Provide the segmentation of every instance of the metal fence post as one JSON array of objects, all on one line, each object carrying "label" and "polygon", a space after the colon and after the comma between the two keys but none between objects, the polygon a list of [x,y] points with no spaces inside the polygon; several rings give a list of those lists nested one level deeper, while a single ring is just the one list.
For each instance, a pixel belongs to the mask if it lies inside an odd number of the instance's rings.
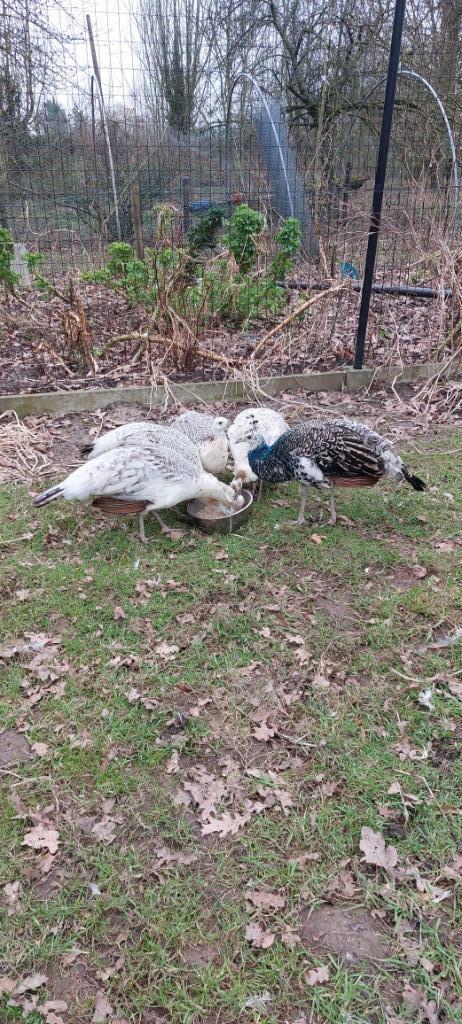
[{"label": "metal fence post", "polygon": [[371,213],[371,217],[360,306],[355,345],[354,369],[361,369],[363,365],[365,341],[375,266],[388,155],[400,54],[406,0],[396,0],[384,103]]}]

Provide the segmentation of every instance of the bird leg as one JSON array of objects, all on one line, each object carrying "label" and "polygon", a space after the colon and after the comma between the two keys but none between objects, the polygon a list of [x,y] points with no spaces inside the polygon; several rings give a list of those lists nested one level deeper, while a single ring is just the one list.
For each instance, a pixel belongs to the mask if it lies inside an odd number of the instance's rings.
[{"label": "bird leg", "polygon": [[304,512],[308,494],[308,489],[305,485],[300,485],[300,504],[298,518],[291,523],[294,525],[303,525],[305,522]]},{"label": "bird leg", "polygon": [[145,509],[143,512],[139,513],[139,535],[141,543],[146,544],[147,540],[145,532],[145,517],[147,513]]},{"label": "bird leg", "polygon": [[329,494],[329,504],[330,514],[329,525],[335,525],[337,516],[336,515],[335,496],[334,489],[333,485],[330,485]]},{"label": "bird leg", "polygon": [[160,527],[162,533],[170,537],[174,531],[166,524],[156,510],[152,510],[153,514],[157,521]]},{"label": "bird leg", "polygon": [[162,533],[170,537],[174,533],[162,519],[160,515],[154,510],[150,509],[146,509],[139,514],[139,533],[140,541],[144,544],[148,543],[145,532],[145,516],[151,511],[159,524]]}]

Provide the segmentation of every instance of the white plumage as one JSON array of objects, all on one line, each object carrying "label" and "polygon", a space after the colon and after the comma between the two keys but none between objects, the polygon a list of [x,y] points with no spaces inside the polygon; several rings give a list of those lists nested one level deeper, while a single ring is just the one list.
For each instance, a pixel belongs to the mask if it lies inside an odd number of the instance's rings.
[{"label": "white plumage", "polygon": [[152,510],[164,530],[168,529],[157,514],[157,510],[172,507],[181,502],[196,498],[207,498],[222,503],[228,511],[244,503],[242,498],[236,498],[236,488],[226,485],[204,470],[196,446],[177,430],[152,424],[152,428],[140,442],[140,434],[135,431],[118,438],[118,444],[114,447],[114,437],[106,436],[98,440],[110,447],[96,455],[92,451],[92,457],[58,485],[38,496],[33,502],[37,507],[60,498],[70,500],[84,500],[90,497],[96,497],[104,511],[137,511],[140,515],[140,537],[144,542],[144,517]]},{"label": "white plumage", "polygon": [[226,469],[229,453],[229,448],[226,430],[229,425],[229,420],[222,416],[215,417],[192,410],[181,414],[174,419],[172,425],[174,429],[182,432],[198,446],[202,463],[205,470],[219,476]]},{"label": "white plumage", "polygon": [[97,438],[94,442],[82,446],[81,453],[91,459],[96,458],[103,454],[116,449],[130,446],[142,448],[147,443],[158,443],[162,446],[169,438],[177,451],[183,452],[186,456],[190,455],[193,459],[196,452],[196,445],[189,440],[184,433],[162,424],[146,421],[132,421],[111,430]]},{"label": "white plumage", "polygon": [[251,469],[248,460],[248,452],[253,446],[253,442],[257,436],[262,436],[268,446],[272,445],[279,437],[289,429],[289,425],[281,414],[271,408],[261,407],[251,407],[239,413],[229,428],[228,433],[230,451],[233,462],[234,478],[246,482],[253,482],[258,479]]}]

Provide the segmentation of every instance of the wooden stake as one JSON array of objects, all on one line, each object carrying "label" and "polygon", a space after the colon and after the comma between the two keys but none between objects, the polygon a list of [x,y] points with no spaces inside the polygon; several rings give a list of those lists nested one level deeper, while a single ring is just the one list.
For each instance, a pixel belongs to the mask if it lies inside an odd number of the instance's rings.
[{"label": "wooden stake", "polygon": [[130,190],[131,200],[131,209],[134,233],[135,251],[137,259],[144,260],[144,249],[142,232],[141,204],[139,186],[133,183]]},{"label": "wooden stake", "polygon": [[119,212],[119,206],[116,183],[115,171],[106,113],[102,89],[102,84],[90,16],[87,14],[86,19],[90,45],[94,74],[98,87],[101,116],[106,145],[109,169],[114,202],[114,212],[118,237],[121,241],[121,230]]}]

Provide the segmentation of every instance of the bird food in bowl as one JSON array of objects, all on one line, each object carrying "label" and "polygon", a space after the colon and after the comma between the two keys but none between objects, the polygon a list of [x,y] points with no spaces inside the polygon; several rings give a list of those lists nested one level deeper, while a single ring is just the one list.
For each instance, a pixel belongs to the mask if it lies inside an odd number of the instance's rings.
[{"label": "bird food in bowl", "polygon": [[234,511],[227,511],[223,505],[211,500],[195,499],[188,503],[185,518],[190,522],[207,532],[231,533],[240,527],[249,517],[253,500],[251,492],[243,489],[241,493],[245,503]]}]

